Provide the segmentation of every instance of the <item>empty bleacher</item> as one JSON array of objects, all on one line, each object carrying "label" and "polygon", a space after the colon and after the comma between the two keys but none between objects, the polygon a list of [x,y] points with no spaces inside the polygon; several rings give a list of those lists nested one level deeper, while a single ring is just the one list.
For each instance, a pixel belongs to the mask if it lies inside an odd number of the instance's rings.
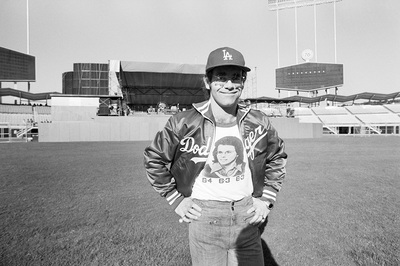
[{"label": "empty bleacher", "polygon": [[320,115],[318,116],[323,123],[323,124],[331,126],[345,126],[360,125],[363,123],[356,118],[356,117],[349,115]]},{"label": "empty bleacher", "polygon": [[0,122],[5,123],[12,125],[23,125],[27,123],[40,122],[38,123],[51,122],[51,107],[47,106],[33,105],[20,105],[4,104],[0,104]]},{"label": "empty bleacher", "polygon": [[359,114],[383,114],[390,113],[390,111],[386,108],[384,106],[378,105],[355,105],[351,106],[346,106],[345,108],[351,113],[356,115]]},{"label": "empty bleacher", "polygon": [[395,114],[360,114],[356,116],[360,119],[360,120],[366,124],[377,124],[382,125],[395,124],[400,125],[400,116],[399,116]]},{"label": "empty bleacher", "polygon": [[392,112],[398,114],[400,114],[400,104],[387,104],[383,105],[383,106]]},{"label": "empty bleacher", "polygon": [[32,106],[28,105],[10,105],[0,104],[0,113],[11,114],[32,114],[33,111]]},{"label": "empty bleacher", "polygon": [[294,116],[297,117],[308,116],[312,116],[313,114],[313,113],[310,108],[299,107],[295,107],[297,108],[294,108]]},{"label": "empty bleacher", "polygon": [[327,106],[329,107],[314,107],[310,109],[317,115],[348,115],[348,112],[342,107],[337,107],[335,106],[331,107]]},{"label": "empty bleacher", "polygon": [[334,106],[305,108],[301,107],[294,108],[294,116],[299,119],[299,123],[322,123],[324,128],[324,133],[329,133],[342,134],[339,132],[355,133],[353,132],[372,134],[400,134],[400,104],[388,104],[386,105],[357,105],[340,107]]},{"label": "empty bleacher", "polygon": [[51,115],[51,107],[47,106],[34,106],[34,110],[36,110],[37,114],[42,115]]},{"label": "empty bleacher", "polygon": [[40,123],[47,123],[51,121],[51,107],[47,106],[35,106],[34,109],[34,121]]},{"label": "empty bleacher", "polygon": [[27,123],[29,121],[33,120],[33,114],[23,114],[5,113],[0,113],[0,122],[3,122],[8,123],[11,125],[19,125]]}]

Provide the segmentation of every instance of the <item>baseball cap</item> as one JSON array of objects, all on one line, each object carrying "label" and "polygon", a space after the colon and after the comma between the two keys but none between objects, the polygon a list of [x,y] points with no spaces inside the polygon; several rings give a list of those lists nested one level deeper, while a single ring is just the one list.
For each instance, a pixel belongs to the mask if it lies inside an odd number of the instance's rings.
[{"label": "baseball cap", "polygon": [[228,47],[221,47],[211,52],[208,58],[206,66],[206,73],[215,68],[215,67],[224,66],[237,66],[241,68],[245,71],[247,72],[251,71],[251,69],[245,66],[245,61],[243,55],[238,51],[232,48]]}]

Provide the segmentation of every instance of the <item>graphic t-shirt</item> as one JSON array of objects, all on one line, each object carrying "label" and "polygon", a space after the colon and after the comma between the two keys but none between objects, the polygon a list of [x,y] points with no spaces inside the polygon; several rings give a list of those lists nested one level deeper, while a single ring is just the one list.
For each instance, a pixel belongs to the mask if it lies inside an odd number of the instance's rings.
[{"label": "graphic t-shirt", "polygon": [[251,174],[248,164],[248,160],[237,124],[235,123],[231,125],[223,126],[217,125],[215,135],[214,143],[212,144],[210,153],[208,157],[204,168],[196,179],[193,188],[191,197],[196,199],[207,200],[230,201],[239,200],[252,194],[253,190]]}]

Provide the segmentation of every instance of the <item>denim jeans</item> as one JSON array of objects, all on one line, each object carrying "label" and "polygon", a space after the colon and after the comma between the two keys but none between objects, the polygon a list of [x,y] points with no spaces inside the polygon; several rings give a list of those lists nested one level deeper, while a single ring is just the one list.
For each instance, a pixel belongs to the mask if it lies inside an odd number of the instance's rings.
[{"label": "denim jeans", "polygon": [[193,265],[198,266],[240,265],[253,266],[264,265],[263,253],[259,228],[248,223],[254,214],[246,214],[247,210],[254,204],[251,196],[238,201],[231,202],[207,201],[194,199],[192,200],[202,208],[201,217],[189,224],[189,235],[190,251]]}]

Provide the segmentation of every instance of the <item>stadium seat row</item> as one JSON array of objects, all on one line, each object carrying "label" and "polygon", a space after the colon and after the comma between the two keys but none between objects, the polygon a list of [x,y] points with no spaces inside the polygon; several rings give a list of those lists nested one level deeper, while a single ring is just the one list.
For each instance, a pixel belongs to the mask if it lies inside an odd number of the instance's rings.
[{"label": "stadium seat row", "polygon": [[294,108],[294,116],[303,116],[316,114],[317,115],[339,115],[356,114],[354,115],[361,114],[400,114],[400,104],[393,105],[387,104],[389,105],[357,105],[341,107],[334,106],[322,107],[311,107],[313,108],[298,107]]},{"label": "stadium seat row", "polygon": [[32,106],[28,105],[8,105],[0,104],[0,113],[5,113],[24,114],[31,114],[33,111]]},{"label": "stadium seat row", "polygon": [[0,122],[3,122],[8,123],[11,125],[20,125],[24,124],[29,120],[33,120],[33,115],[31,114],[8,114],[0,113]]}]

